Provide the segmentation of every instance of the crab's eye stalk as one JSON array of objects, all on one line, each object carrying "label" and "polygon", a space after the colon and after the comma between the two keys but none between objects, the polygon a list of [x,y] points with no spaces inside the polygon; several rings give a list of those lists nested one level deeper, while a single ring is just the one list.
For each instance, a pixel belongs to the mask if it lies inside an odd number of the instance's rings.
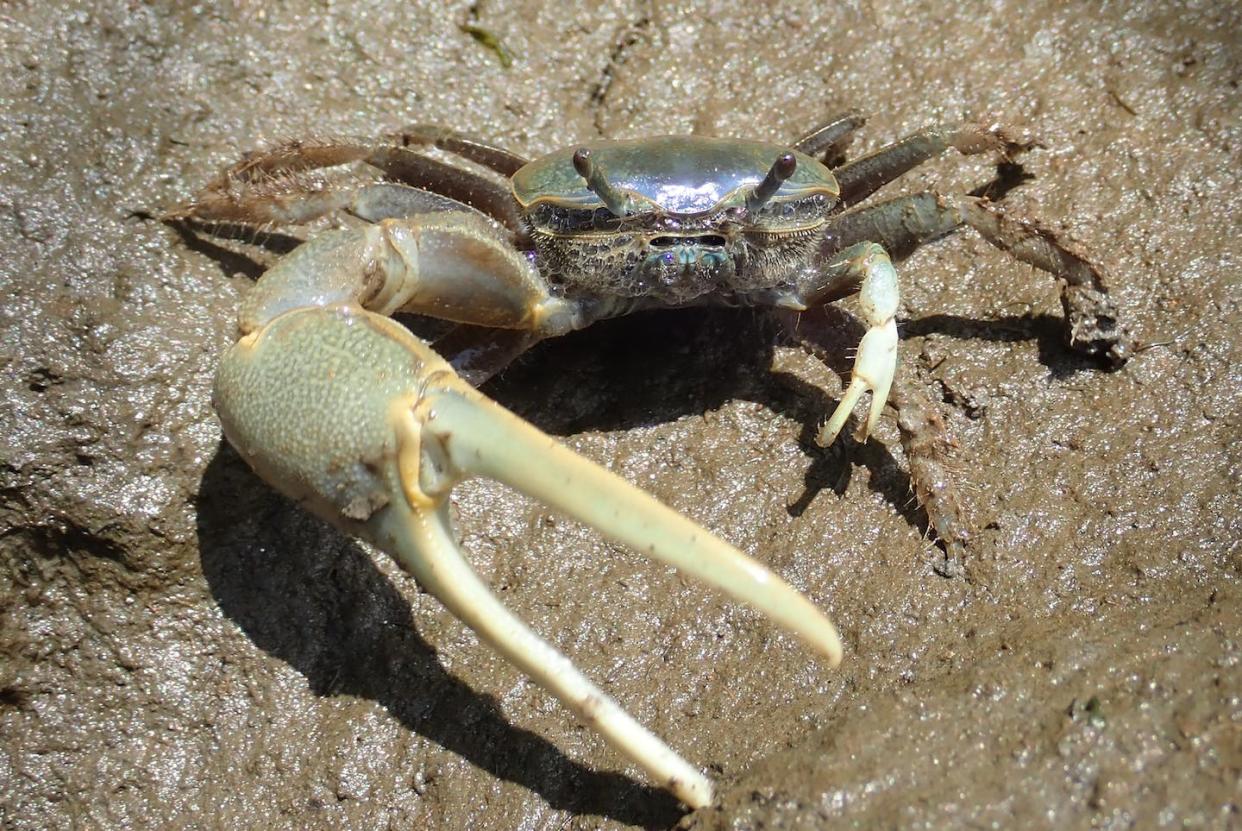
[{"label": "crab's eye stalk", "polygon": [[748,213],[758,212],[772,197],[783,183],[794,173],[797,163],[793,153],[786,153],[778,157],[763,179],[746,197],[745,206]]},{"label": "crab's eye stalk", "polygon": [[632,213],[632,201],[629,196],[617,188],[608,181],[606,172],[600,164],[593,159],[589,149],[583,147],[576,150],[572,158],[574,168],[586,182],[587,187],[601,199],[606,207],[614,216],[623,217]]}]

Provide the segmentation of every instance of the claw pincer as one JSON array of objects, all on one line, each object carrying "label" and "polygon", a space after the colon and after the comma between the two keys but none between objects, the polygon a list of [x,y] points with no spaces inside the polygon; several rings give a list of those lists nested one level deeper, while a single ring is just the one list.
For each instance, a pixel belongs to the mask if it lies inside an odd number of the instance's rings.
[{"label": "claw pincer", "polygon": [[[213,395],[227,438],[263,478],[322,518],[390,553],[430,592],[486,642],[561,700],[577,717],[599,730],[620,752],[689,805],[699,807],[712,802],[711,781],[631,717],[557,651],[507,610],[469,566],[452,531],[448,495],[455,483],[473,475],[496,479],[599,530],[604,536],[666,562],[763,611],[835,665],[842,651],[834,627],[809,601],[768,569],[610,472],[581,457],[485,397],[458,377],[444,359],[398,324],[353,302],[350,290],[325,291],[322,286],[297,289],[307,303],[290,308],[287,296],[268,306],[249,304],[243,316],[243,337],[223,356]],[[288,285],[297,282],[278,265],[260,281],[259,296],[270,290],[262,281]],[[264,307],[277,313],[265,320]]]}]

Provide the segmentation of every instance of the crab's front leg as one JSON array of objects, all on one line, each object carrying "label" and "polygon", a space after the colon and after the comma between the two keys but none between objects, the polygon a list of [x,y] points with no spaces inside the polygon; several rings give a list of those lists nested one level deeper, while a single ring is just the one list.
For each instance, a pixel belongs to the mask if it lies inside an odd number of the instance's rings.
[{"label": "crab's front leg", "polygon": [[241,311],[242,338],[224,355],[215,383],[215,403],[228,439],[265,480],[321,517],[389,552],[429,591],[485,641],[562,701],[578,718],[600,731],[616,749],[692,808],[712,802],[711,782],[631,717],[556,650],[505,609],[467,563],[451,530],[448,495],[454,485],[469,475],[497,479],[600,530],[607,537],[665,561],[758,608],[836,665],[842,653],[834,627],[810,602],[766,568],[608,471],[587,461],[481,395],[431,349],[385,315],[398,310],[429,312],[463,322],[550,332],[574,326],[577,309],[550,295],[530,264],[468,219],[441,214],[317,237],[262,276]]},{"label": "crab's front leg", "polygon": [[835,440],[863,393],[869,390],[873,393],[869,413],[860,431],[860,437],[865,439],[877,424],[889,394],[896,369],[898,337],[895,319],[899,301],[899,292],[896,272],[888,255],[879,244],[866,242],[848,248],[827,264],[827,270],[848,279],[860,279],[859,300],[860,310],[867,329],[859,345],[850,382],[836,409],[819,430],[815,441],[821,446],[827,446]]}]

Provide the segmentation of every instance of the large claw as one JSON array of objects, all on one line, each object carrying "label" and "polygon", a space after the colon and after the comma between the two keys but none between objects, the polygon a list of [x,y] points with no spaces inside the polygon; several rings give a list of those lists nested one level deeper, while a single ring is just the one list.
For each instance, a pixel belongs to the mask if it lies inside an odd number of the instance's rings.
[{"label": "large claw", "polygon": [[759,609],[836,666],[842,655],[835,627],[803,596],[763,566],[613,474],[584,459],[481,395],[457,376],[443,359],[393,321],[350,304],[287,311],[241,339],[225,356],[217,377],[215,400],[228,439],[268,482],[338,526],[374,543],[397,558],[423,586],[490,645],[560,699],[582,721],[595,727],[625,756],[688,805],[698,808],[713,802],[712,783],[583,676],[571,662],[504,608],[467,563],[452,533],[447,496],[454,484],[474,474],[499,480],[598,529],[605,536],[671,564]]}]

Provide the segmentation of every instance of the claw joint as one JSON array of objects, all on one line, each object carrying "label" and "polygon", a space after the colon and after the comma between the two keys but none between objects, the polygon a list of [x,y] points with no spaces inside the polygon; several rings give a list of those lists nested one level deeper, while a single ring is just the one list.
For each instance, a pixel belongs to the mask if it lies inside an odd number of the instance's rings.
[{"label": "claw joint", "polygon": [[398,470],[402,491],[411,507],[418,511],[436,509],[462,477],[451,462],[440,435],[424,428],[437,417],[432,398],[425,394],[405,396],[394,402],[392,415],[397,439]]}]

